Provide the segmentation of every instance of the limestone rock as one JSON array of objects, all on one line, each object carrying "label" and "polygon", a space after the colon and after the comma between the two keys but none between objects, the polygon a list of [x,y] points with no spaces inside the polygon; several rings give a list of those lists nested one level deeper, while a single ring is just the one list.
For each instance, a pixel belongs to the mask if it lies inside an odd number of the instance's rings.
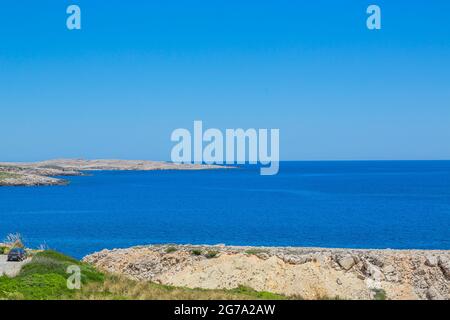
[{"label": "limestone rock", "polygon": [[440,293],[433,287],[431,287],[427,290],[426,295],[427,299],[432,300],[444,300],[444,299]]},{"label": "limestone rock", "polygon": [[337,260],[338,264],[345,270],[347,271],[351,269],[355,264],[356,263],[354,258],[350,255],[346,255],[342,257],[338,257]]},{"label": "limestone rock", "polygon": [[[171,245],[142,246],[125,249],[104,250],[85,257],[83,261],[91,263],[96,267],[107,272],[123,275],[137,281],[151,281],[167,285],[194,288],[214,289],[223,288],[232,289],[242,285],[249,286],[256,290],[298,296],[307,299],[315,299],[319,296],[340,297],[344,299],[371,299],[374,291],[383,289],[389,299],[450,299],[449,270],[450,250],[367,250],[283,247],[255,247],[192,245]],[[203,254],[211,250],[218,251],[216,259],[209,259]],[[193,251],[201,251],[199,256]],[[436,264],[436,268],[427,266]],[[252,251],[258,254],[247,254]]]},{"label": "limestone rock", "polygon": [[440,268],[442,272],[449,281],[450,279],[450,259],[440,256],[438,260],[438,265]]},{"label": "limestone rock", "polygon": [[363,272],[368,276],[372,278],[373,280],[380,281],[384,280],[385,276],[384,275],[378,267],[374,265],[367,261],[364,264]]},{"label": "limestone rock", "polygon": [[437,257],[433,255],[427,255],[426,258],[425,265],[431,267],[436,267],[438,264],[438,257]]}]

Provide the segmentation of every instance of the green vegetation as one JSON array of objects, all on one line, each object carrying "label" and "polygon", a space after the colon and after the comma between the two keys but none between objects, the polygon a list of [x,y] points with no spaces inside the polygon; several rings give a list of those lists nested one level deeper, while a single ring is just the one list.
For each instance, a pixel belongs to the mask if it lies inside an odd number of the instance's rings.
[{"label": "green vegetation", "polygon": [[387,298],[385,290],[381,289],[373,289],[374,294],[375,292],[374,299],[375,300],[386,300]]},{"label": "green vegetation", "polygon": [[211,250],[209,251],[205,254],[205,257],[209,259],[214,258],[218,255],[218,251]]},{"label": "green vegetation", "polygon": [[333,297],[334,296],[326,296],[320,295],[316,297],[316,300],[344,300],[344,299],[337,295]]},{"label": "green vegetation", "polygon": [[170,247],[169,247],[164,251],[167,253],[172,253],[177,251],[177,248],[176,248],[172,246]]},{"label": "green vegetation", "polygon": [[100,282],[104,280],[104,275],[95,270],[90,266],[81,263],[76,260],[53,251],[44,251],[34,255],[31,262],[23,267],[21,271],[17,277],[11,278],[4,276],[0,278],[0,299],[69,299],[75,295],[75,291],[67,289],[67,279],[69,275],[66,272],[68,266],[73,265],[79,266],[81,270],[81,283],[86,284],[94,282]]},{"label": "green vegetation", "polygon": [[196,256],[200,256],[202,253],[202,251],[198,249],[195,249],[191,251],[191,254]]},{"label": "green vegetation", "polygon": [[[259,292],[247,287],[241,287],[231,290],[215,290],[180,288],[141,281],[141,282],[134,281],[121,276],[107,274],[97,271],[91,266],[61,254],[54,251],[43,251],[35,254],[30,263],[24,266],[18,276],[11,278],[4,276],[0,277],[0,299],[21,299],[44,300],[69,299],[85,300],[90,299],[136,299],[140,300],[149,299],[231,299],[286,299],[285,296],[264,292]],[[67,267],[75,264],[81,271],[81,290],[71,290],[67,288],[67,278],[71,275],[66,273]]]},{"label": "green vegetation", "polygon": [[238,288],[230,290],[231,292],[239,294],[250,295],[255,297],[256,298],[270,300],[281,300],[286,299],[286,297],[281,295],[268,292],[264,291],[256,291],[253,289],[249,287],[245,286],[239,286]]},{"label": "green vegetation", "polygon": [[4,179],[13,178],[20,176],[17,174],[6,172],[4,172],[0,171],[0,181]]},{"label": "green vegetation", "polygon": [[287,299],[285,296],[263,292],[258,292],[248,288],[247,289],[219,290],[194,289],[175,287],[148,282],[138,282],[122,277],[108,275],[103,283],[93,283],[83,288],[76,297],[78,299],[114,299],[153,300],[161,299],[166,300],[206,300],[219,299],[234,300],[241,299],[245,300],[266,299]]},{"label": "green vegetation", "polygon": [[1,246],[0,249],[0,254],[7,254],[9,252],[9,248],[4,246]]}]

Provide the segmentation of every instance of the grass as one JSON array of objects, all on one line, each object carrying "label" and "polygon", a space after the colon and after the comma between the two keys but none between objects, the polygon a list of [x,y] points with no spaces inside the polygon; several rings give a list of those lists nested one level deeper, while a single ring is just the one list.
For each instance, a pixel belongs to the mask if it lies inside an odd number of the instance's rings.
[{"label": "grass", "polygon": [[255,248],[253,249],[249,249],[245,251],[245,254],[250,255],[256,255],[264,253],[267,253],[267,250]]},{"label": "grass", "polygon": [[75,296],[75,291],[67,289],[67,279],[69,275],[66,272],[68,266],[73,265],[79,266],[81,270],[81,281],[83,285],[94,282],[102,282],[105,276],[89,265],[83,264],[76,260],[53,251],[44,251],[34,255],[31,262],[23,267],[18,276],[11,278],[4,276],[0,277],[0,299],[25,299],[38,300],[69,299]]},{"label": "grass", "polygon": [[200,256],[202,253],[202,251],[198,249],[195,249],[191,251],[191,254],[196,256]]},{"label": "grass", "polygon": [[93,283],[84,287],[83,290],[78,292],[77,299],[114,299],[125,300],[129,299],[138,300],[237,300],[241,300],[288,299],[284,296],[265,292],[259,292],[248,288],[242,287],[230,290],[218,290],[194,289],[175,287],[148,282],[137,282],[120,276],[108,275],[103,283]]},{"label": "grass", "polygon": [[[64,299],[69,300],[75,299],[80,300],[94,300],[113,299],[126,300],[131,299],[135,300],[160,299],[166,300],[183,299],[192,300],[225,299],[230,300],[241,299],[245,300],[266,299],[288,299],[284,296],[267,292],[259,292],[247,287],[242,286],[231,290],[215,290],[180,288],[142,281],[134,281],[121,276],[106,274],[98,271],[89,265],[54,251],[43,251],[35,254],[30,263],[24,266],[18,276],[11,278],[4,276],[0,277],[0,299],[50,300]],[[67,288],[67,279],[70,275],[66,273],[67,267],[75,264],[81,271],[81,290],[71,290]]]},{"label": "grass", "polygon": [[17,174],[6,172],[0,172],[0,181],[4,179],[13,178],[20,176]]},{"label": "grass", "polygon": [[281,300],[286,299],[286,297],[281,295],[265,291],[257,291],[249,287],[245,286],[239,286],[238,288],[234,289],[231,290],[231,292],[239,294],[247,295],[259,298],[259,299],[276,300]]}]

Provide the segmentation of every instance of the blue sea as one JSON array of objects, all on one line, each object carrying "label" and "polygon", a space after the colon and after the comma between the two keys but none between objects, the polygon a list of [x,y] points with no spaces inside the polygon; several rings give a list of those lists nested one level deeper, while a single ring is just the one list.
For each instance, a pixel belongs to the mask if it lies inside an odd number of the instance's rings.
[{"label": "blue sea", "polygon": [[0,187],[0,238],[11,232],[20,232],[30,247],[42,244],[78,258],[104,248],[117,248],[143,244],[174,243],[282,246],[346,247],[351,248],[387,248],[450,249],[450,161],[344,161],[340,162],[282,162],[277,176],[261,176],[257,167],[249,166],[228,170],[188,171],[131,171],[127,172],[109,171],[92,172],[87,176],[69,177],[70,185],[47,187]]}]

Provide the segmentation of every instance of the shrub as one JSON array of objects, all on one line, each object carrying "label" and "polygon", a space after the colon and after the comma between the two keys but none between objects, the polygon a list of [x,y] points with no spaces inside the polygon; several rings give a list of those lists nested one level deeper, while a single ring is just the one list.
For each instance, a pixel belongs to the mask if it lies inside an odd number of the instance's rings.
[{"label": "shrub", "polygon": [[198,249],[193,249],[191,252],[192,255],[199,256],[202,254],[202,251]]},{"label": "shrub", "polygon": [[169,247],[164,251],[167,253],[172,253],[177,251],[177,248],[176,248],[172,246],[170,247]]},{"label": "shrub", "polygon": [[374,295],[374,299],[377,300],[386,300],[387,298],[385,290],[381,289],[373,289],[371,290],[375,293]]},{"label": "shrub", "polygon": [[207,258],[210,259],[216,257],[218,254],[218,252],[213,250],[209,251],[205,254],[206,259]]}]

